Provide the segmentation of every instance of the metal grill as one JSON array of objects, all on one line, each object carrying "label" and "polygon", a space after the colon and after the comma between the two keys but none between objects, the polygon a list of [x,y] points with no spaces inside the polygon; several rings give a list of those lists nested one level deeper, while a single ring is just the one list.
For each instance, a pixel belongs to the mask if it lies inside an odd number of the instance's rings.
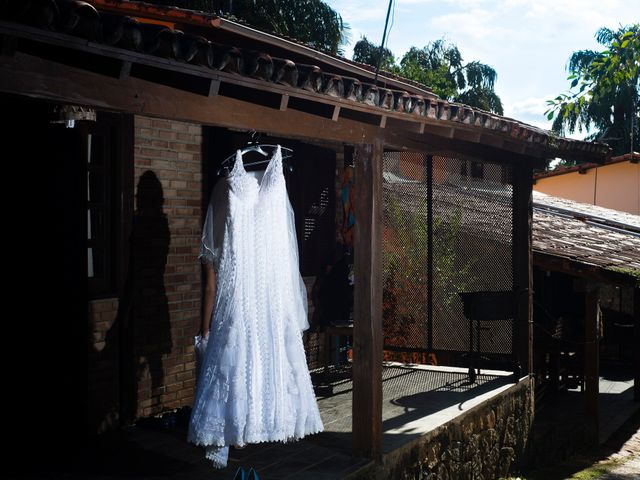
[{"label": "metal grill", "polygon": [[460,293],[483,291],[513,291],[513,208],[512,167],[451,157],[430,156],[411,152],[385,152],[383,170],[384,223],[383,244],[383,308],[385,349],[396,351],[413,352],[412,361],[416,361],[415,352],[429,353],[450,352],[449,358],[470,351],[470,335],[474,335],[474,346],[484,355],[512,356],[515,318],[497,318],[476,325],[466,317]]}]

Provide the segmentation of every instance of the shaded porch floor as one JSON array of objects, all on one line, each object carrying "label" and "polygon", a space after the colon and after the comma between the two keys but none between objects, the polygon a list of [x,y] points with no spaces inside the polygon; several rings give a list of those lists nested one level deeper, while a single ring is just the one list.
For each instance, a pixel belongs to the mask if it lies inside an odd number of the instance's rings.
[{"label": "shaded porch floor", "polygon": [[601,369],[599,381],[599,443],[603,444],[631,417],[640,410],[640,401],[634,401],[634,378],[632,369],[617,368],[610,366],[606,366]]},{"label": "shaded porch floor", "polygon": [[[325,428],[323,432],[292,443],[267,443],[250,445],[240,450],[230,449],[229,467],[218,471],[204,458],[202,449],[186,442],[186,433],[190,409],[184,408],[160,418],[142,419],[135,425],[102,435],[95,443],[75,455],[60,471],[36,478],[132,479],[137,478],[160,479],[232,479],[238,467],[254,467],[262,480],[296,478],[303,478],[311,480],[347,478],[368,468],[370,461],[351,457],[352,385],[350,365],[311,372]],[[456,417],[513,385],[513,377],[507,372],[482,370],[475,384],[468,384],[466,369],[447,367],[421,366],[386,363],[383,372],[383,451],[387,453]]]}]

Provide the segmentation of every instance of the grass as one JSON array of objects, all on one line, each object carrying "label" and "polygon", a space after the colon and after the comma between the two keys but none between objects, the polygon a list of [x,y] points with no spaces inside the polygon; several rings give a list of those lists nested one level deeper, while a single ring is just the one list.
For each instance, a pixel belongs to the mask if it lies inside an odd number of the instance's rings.
[{"label": "grass", "polygon": [[622,458],[615,460],[606,460],[593,465],[576,473],[572,476],[568,479],[575,480],[593,480],[612,471],[615,468],[631,457],[627,458]]},{"label": "grass", "polygon": [[528,472],[524,476],[516,477],[510,477],[506,480],[594,480],[609,472],[632,457],[622,457],[618,459],[606,459],[598,461],[594,464],[594,458],[580,455],[551,466],[544,467]]}]

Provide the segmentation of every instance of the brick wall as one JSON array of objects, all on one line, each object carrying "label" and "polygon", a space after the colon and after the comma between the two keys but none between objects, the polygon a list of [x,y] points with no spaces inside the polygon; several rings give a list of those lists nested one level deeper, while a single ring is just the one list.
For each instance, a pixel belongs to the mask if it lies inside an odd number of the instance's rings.
[{"label": "brick wall", "polygon": [[201,306],[201,268],[197,258],[201,233],[202,177],[202,127],[198,125],[135,116],[134,165],[135,204],[132,251],[134,278],[133,286],[135,367],[137,371],[137,394],[136,417],[144,417],[192,403],[194,391],[194,365],[193,338],[199,326]]},{"label": "brick wall", "polygon": [[[136,116],[134,120],[134,211],[131,242],[131,318],[133,332],[135,400],[132,406],[136,418],[149,417],[172,409],[192,406],[195,384],[193,338],[200,324],[202,286],[201,267],[197,260],[203,217],[203,190],[202,125]],[[90,420],[92,431],[101,431],[118,426],[119,371],[127,367],[119,365],[120,334],[114,321],[118,312],[118,298],[90,301],[91,332],[90,345]],[[319,333],[308,333],[306,340],[310,366],[316,368],[321,365],[322,337]],[[316,277],[308,277],[304,280],[310,290]],[[338,172],[340,178],[342,156],[340,154]],[[313,305],[309,302],[309,314],[313,315]],[[117,341],[104,341],[109,335]]]}]

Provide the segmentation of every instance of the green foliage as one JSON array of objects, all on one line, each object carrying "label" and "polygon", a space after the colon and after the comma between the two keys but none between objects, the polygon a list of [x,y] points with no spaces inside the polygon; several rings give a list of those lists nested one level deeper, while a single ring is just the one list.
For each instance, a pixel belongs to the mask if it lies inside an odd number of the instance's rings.
[{"label": "green foliage", "polygon": [[405,77],[427,85],[442,98],[449,100],[463,103],[502,115],[503,107],[500,99],[494,90],[497,77],[497,72],[490,66],[477,61],[464,63],[461,53],[456,45],[440,39],[426,45],[421,49],[413,47],[404,55],[396,72]]},{"label": "green foliage", "polygon": [[[356,44],[354,47],[353,60],[358,62],[367,64],[376,67],[380,53],[380,47],[372,43],[364,35]],[[388,48],[383,48],[380,64],[380,70],[390,70],[395,64],[395,59],[393,54]]]},{"label": "green foliage", "polygon": [[[500,99],[494,90],[497,74],[492,67],[477,61],[464,63],[462,55],[457,46],[442,39],[438,39],[422,48],[411,47],[397,65],[392,51],[384,48],[380,68],[427,86],[443,99],[462,103],[501,115],[503,114],[503,107]],[[379,48],[364,37],[355,45],[353,60],[368,64],[375,67],[378,59]]]},{"label": "green foliage", "polygon": [[298,40],[314,48],[332,53],[342,53],[342,49],[348,41],[348,34],[349,28],[340,15],[325,3],[319,0],[235,0],[231,2],[223,0],[152,0],[151,3],[170,5],[204,11],[209,13],[230,15],[243,20],[255,28]]},{"label": "green foliage", "polygon": [[567,67],[569,74],[568,78],[571,82],[569,91],[547,101],[549,108],[545,113],[549,120],[554,119],[552,130],[563,135],[595,127],[596,131],[584,139],[601,141],[607,143],[612,147],[614,155],[620,155],[631,151],[633,137],[633,149],[638,150],[640,146],[639,80],[640,68],[640,24],[636,23],[614,31],[607,28],[600,28],[595,35],[596,39],[606,49],[600,52],[585,50],[574,52],[570,58]]},{"label": "green foliage", "polygon": [[[383,275],[384,281],[383,301],[384,335],[395,343],[416,343],[409,336],[417,330],[410,325],[419,325],[426,334],[426,323],[428,312],[427,298],[428,276],[428,248],[427,199],[422,199],[413,212],[402,209],[398,201],[392,198],[385,205],[385,216],[387,224],[387,244],[383,253]],[[462,263],[457,251],[461,226],[462,212],[460,207],[451,217],[445,220],[437,216],[433,217],[433,312],[434,318],[446,317],[458,292],[465,290],[472,280],[471,263]],[[407,292],[411,292],[411,297],[414,301],[407,302]]]}]

